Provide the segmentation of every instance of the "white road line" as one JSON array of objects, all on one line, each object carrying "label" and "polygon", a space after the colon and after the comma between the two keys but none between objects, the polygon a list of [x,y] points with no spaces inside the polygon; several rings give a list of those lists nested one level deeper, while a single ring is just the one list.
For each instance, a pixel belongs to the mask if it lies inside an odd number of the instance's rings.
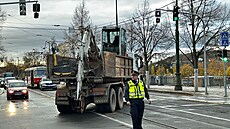
[{"label": "white road line", "polygon": [[[181,105],[176,107],[186,107],[199,106],[207,106],[207,104],[189,104],[185,105]],[[208,104],[211,105],[218,105],[216,104]]]},{"label": "white road line", "polygon": [[213,116],[202,114],[188,111],[180,110],[169,108],[167,108],[159,106],[149,105],[150,106],[154,107],[161,108],[174,111],[181,112],[189,114],[191,114],[204,117],[215,119],[225,121],[230,122],[230,119],[227,119]]},{"label": "white road line", "polygon": [[1,88],[0,90],[0,94],[1,96],[4,92],[4,89]]},{"label": "white road line", "polygon": [[43,96],[50,98],[52,98],[52,96],[39,92],[35,90],[29,89],[30,91]]},{"label": "white road line", "polygon": [[[163,114],[159,112],[155,112],[155,114],[163,115],[165,117],[169,117],[170,115],[170,117],[178,119],[178,118],[184,120],[185,120],[192,122],[196,123],[195,122],[197,123],[204,124],[210,126],[210,125],[214,126],[219,129],[226,129],[226,127],[221,126],[210,123],[206,123],[206,122],[199,121],[192,119],[184,117],[176,116],[169,114]],[[147,109],[146,109],[144,110],[149,110]],[[150,110],[148,111],[153,111],[151,110]]]},{"label": "white road line", "polygon": [[182,98],[182,100],[190,101],[199,102],[207,103],[220,104],[230,105],[229,102],[223,101],[218,101],[206,100],[192,99],[188,98],[184,99],[186,98]]},{"label": "white road line", "polygon": [[102,117],[109,119],[113,121],[121,124],[129,128],[132,128],[132,125],[121,121],[117,119],[115,119],[111,117],[95,112],[91,112]]}]

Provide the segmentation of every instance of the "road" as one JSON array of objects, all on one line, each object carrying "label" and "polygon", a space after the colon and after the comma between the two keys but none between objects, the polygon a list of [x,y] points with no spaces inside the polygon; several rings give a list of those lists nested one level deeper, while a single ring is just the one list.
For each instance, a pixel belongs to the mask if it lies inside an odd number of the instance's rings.
[{"label": "road", "polygon": [[[94,105],[92,104],[88,106],[88,110],[83,114],[61,114],[57,111],[54,103],[54,99],[55,91],[41,91],[37,89],[30,89],[30,96],[29,100],[15,100],[7,101],[5,93],[0,93],[0,129],[13,129],[11,128],[23,129],[90,129],[94,128],[99,129],[131,129],[131,119],[129,113],[129,107],[125,106],[122,110],[117,111],[114,113],[109,113],[101,114],[94,111]],[[184,96],[168,94],[150,93],[151,98],[153,98],[153,102],[151,105],[147,104],[145,106],[145,112],[143,120],[143,129],[185,129],[187,128],[192,129],[225,129],[230,128],[230,105],[224,105],[205,103],[193,101],[190,101],[196,98],[193,96]]]}]

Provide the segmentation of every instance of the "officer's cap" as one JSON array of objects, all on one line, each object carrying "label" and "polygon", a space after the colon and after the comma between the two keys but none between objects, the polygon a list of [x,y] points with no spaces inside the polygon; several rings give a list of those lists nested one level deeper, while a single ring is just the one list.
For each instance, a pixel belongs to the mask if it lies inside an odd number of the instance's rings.
[{"label": "officer's cap", "polygon": [[134,76],[138,76],[139,74],[140,73],[136,71],[132,71],[131,75]]}]

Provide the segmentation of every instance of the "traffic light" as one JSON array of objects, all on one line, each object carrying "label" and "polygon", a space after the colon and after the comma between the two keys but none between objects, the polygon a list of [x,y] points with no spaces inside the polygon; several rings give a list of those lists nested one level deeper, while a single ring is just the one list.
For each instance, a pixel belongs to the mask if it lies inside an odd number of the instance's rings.
[{"label": "traffic light", "polygon": [[40,12],[40,4],[36,3],[37,4],[33,4],[33,12]]},{"label": "traffic light", "polygon": [[156,23],[160,23],[160,18],[156,18]]},{"label": "traffic light", "polygon": [[39,18],[39,13],[35,12],[34,14],[34,18]]},{"label": "traffic light", "polygon": [[24,0],[19,0],[19,7],[20,15],[26,15],[26,1]]},{"label": "traffic light", "polygon": [[179,7],[178,6],[174,6],[173,13],[173,21],[178,21],[179,19],[179,15],[178,17],[179,13]]},{"label": "traffic light", "polygon": [[40,4],[37,3],[33,4],[34,19],[35,18],[39,18],[39,13],[37,12],[40,12]]},{"label": "traffic light", "polygon": [[156,10],[155,13],[155,17],[161,17],[161,11],[160,10]]},{"label": "traffic light", "polygon": [[161,11],[159,10],[157,10],[155,11],[156,23],[160,23]]},{"label": "traffic light", "polygon": [[223,54],[222,58],[223,62],[228,62],[227,51],[226,49],[223,49]]}]

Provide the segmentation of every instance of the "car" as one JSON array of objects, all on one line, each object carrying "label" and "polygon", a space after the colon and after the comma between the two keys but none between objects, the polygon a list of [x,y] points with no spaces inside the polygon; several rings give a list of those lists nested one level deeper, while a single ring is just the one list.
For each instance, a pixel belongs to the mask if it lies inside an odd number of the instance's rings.
[{"label": "car", "polygon": [[29,92],[27,88],[27,86],[23,80],[9,80],[8,83],[7,90],[6,88],[7,94],[7,100],[9,100],[15,98],[20,98],[29,99]]},{"label": "car", "polygon": [[0,87],[3,88],[4,88],[4,78],[0,78]]},{"label": "car", "polygon": [[5,77],[3,83],[5,90],[8,86],[8,81],[11,80],[18,80],[14,77]]},{"label": "car", "polygon": [[39,83],[39,86],[41,91],[45,89],[51,89],[56,90],[57,88],[57,84],[53,84],[52,82],[53,81],[47,78],[42,78]]}]

